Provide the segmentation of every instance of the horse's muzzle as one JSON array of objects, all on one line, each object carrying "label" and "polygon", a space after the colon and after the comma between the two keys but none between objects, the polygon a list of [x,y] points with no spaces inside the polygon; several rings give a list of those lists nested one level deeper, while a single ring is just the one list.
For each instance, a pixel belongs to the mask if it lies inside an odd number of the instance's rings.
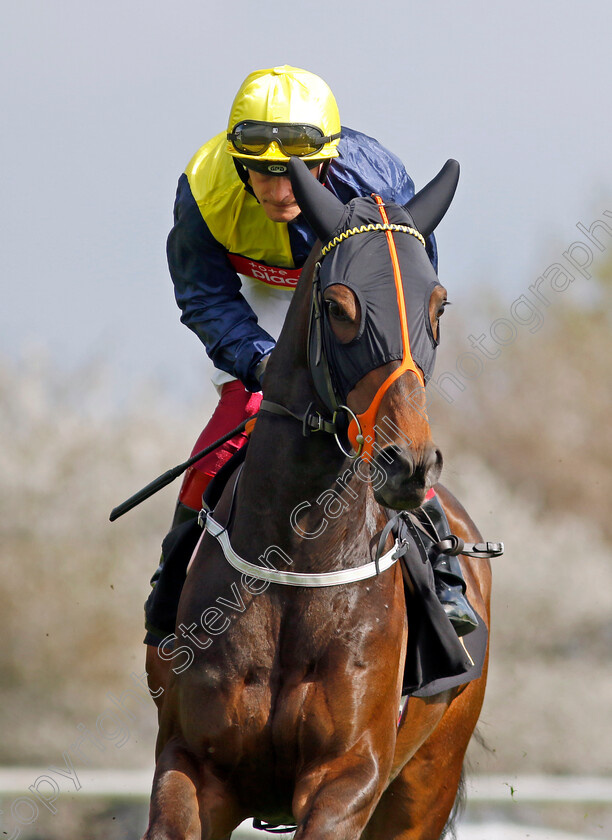
[{"label": "horse's muzzle", "polygon": [[443,462],[442,452],[429,442],[417,453],[410,449],[394,444],[379,449],[373,461],[373,467],[383,478],[376,482],[374,492],[376,500],[387,507],[397,510],[414,509],[422,504],[428,491],[438,480],[441,473]]}]

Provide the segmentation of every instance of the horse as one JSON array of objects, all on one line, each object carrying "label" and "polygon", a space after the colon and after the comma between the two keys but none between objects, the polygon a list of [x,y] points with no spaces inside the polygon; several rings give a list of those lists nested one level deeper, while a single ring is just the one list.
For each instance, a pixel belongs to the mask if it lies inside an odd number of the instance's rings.
[{"label": "horse", "polygon": [[[212,512],[202,512],[205,528],[193,556],[182,592],[173,643],[160,650],[171,671],[161,706],[149,824],[142,840],[226,840],[248,816],[275,825],[296,824],[295,839],[432,840],[442,835],[460,785],[464,755],[484,699],[488,649],[480,677],[426,697],[411,696],[398,722],[405,653],[412,626],[411,596],[400,567],[401,542],[390,527],[394,511],[416,510],[434,486],[455,536],[478,543],[481,535],[461,504],[439,482],[443,456],[433,442],[426,411],[424,383],[431,373],[446,296],[426,253],[425,241],[448,209],[458,181],[458,165],[453,160],[403,208],[373,197],[355,199],[345,206],[313,177],[301,160],[290,159],[290,172],[296,201],[320,238],[304,267],[264,378],[264,398],[243,460]],[[491,578],[488,560],[460,557],[470,602],[488,628]]]}]

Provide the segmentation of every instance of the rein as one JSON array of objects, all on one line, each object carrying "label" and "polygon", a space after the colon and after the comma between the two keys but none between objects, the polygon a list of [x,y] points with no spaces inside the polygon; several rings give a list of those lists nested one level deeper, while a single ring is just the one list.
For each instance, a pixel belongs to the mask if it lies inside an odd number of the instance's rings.
[{"label": "rein", "polygon": [[339,427],[338,422],[339,414],[344,411],[358,424],[358,418],[348,406],[338,405],[332,416],[331,420],[326,419],[321,413],[314,408],[314,402],[310,403],[303,415],[299,415],[281,404],[264,399],[260,403],[259,411],[263,411],[281,416],[286,416],[298,420],[302,425],[303,436],[306,437],[313,433],[321,431],[334,435],[337,444],[342,453],[347,457],[355,459],[360,455],[364,436],[357,435],[362,438],[356,453],[348,451],[344,448],[339,436],[343,429],[344,424]]}]

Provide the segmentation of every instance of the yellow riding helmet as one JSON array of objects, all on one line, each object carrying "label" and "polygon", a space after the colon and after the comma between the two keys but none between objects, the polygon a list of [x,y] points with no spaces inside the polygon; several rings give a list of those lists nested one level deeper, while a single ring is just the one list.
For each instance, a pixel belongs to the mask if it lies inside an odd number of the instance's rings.
[{"label": "yellow riding helmet", "polygon": [[302,69],[286,65],[252,72],[242,84],[233,102],[228,124],[228,139],[227,150],[229,154],[245,163],[249,161],[287,161],[289,156],[283,149],[282,143],[274,142],[273,135],[261,152],[242,153],[234,144],[232,138],[236,128],[245,123],[259,123],[271,125],[315,127],[320,130],[325,141],[318,149],[305,157],[305,161],[326,160],[338,156],[337,147],[341,130],[340,119],[336,101],[328,85],[318,76]]}]

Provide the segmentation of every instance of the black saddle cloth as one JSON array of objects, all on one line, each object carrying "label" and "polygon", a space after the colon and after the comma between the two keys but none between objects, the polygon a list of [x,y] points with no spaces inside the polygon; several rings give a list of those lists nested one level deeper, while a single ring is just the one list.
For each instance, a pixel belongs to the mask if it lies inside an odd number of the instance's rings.
[{"label": "black saddle cloth", "polygon": [[[488,632],[482,617],[478,616],[478,628],[459,639],[436,595],[433,571],[428,556],[434,541],[413,527],[409,529],[405,522],[400,524],[405,530],[399,535],[409,540],[409,548],[406,554],[400,561],[414,588],[414,596],[405,584],[405,594],[408,614],[409,630],[403,681],[403,694],[424,697],[433,695],[476,679],[481,675],[487,646]],[[446,532],[450,530],[446,522]]]}]

